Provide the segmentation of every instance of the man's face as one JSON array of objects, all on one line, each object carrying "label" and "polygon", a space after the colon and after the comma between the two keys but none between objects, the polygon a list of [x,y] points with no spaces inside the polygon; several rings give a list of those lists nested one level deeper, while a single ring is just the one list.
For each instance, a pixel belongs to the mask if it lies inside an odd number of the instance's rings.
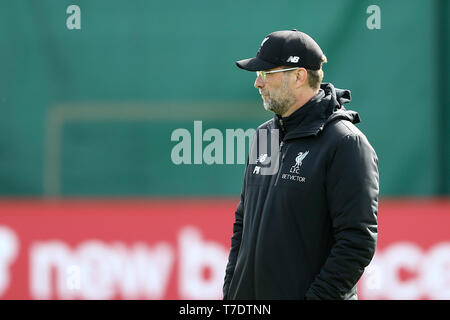
[{"label": "man's face", "polygon": [[[282,115],[294,104],[297,102],[291,90],[290,71],[286,72],[282,72],[267,74],[265,81],[261,76],[257,76],[254,85],[259,91],[263,100],[264,108],[277,114]],[[284,69],[283,66],[264,71],[278,70],[279,69]]]}]

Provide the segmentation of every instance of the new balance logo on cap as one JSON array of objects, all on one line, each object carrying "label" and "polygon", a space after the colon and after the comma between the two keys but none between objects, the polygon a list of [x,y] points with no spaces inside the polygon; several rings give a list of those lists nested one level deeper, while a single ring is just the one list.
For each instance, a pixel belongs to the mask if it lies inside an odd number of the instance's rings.
[{"label": "new balance logo on cap", "polygon": [[299,61],[299,57],[297,56],[290,56],[287,60],[286,62],[297,63]]}]

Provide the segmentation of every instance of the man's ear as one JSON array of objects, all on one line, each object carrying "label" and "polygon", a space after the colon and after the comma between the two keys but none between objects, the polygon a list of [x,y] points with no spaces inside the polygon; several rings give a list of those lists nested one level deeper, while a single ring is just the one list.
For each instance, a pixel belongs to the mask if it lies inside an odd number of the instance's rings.
[{"label": "man's ear", "polygon": [[297,70],[296,71],[296,78],[297,86],[300,87],[304,85],[307,81],[307,71],[305,68],[301,68]]}]

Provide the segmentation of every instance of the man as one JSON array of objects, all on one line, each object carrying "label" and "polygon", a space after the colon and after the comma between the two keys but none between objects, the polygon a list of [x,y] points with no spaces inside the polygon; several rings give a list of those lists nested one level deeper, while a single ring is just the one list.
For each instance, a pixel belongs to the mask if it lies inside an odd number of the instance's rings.
[{"label": "man", "polygon": [[[236,211],[230,250],[223,289],[224,299],[357,299],[356,285],[375,252],[377,237],[377,219],[379,184],[377,155],[365,136],[354,124],[360,122],[359,114],[342,106],[350,101],[350,91],[337,89],[330,83],[321,83],[323,77],[322,64],[327,61],[318,44],[308,35],[294,29],[271,33],[263,40],[255,58],[236,61],[237,66],[245,70],[258,72],[254,85],[262,96],[265,109],[275,112],[274,118],[258,127],[268,132],[279,132],[279,140],[269,142],[278,144],[273,154],[259,153],[258,159],[247,163],[240,202]],[[261,149],[260,143],[255,135],[253,145]],[[262,172],[275,163],[276,170]]]}]

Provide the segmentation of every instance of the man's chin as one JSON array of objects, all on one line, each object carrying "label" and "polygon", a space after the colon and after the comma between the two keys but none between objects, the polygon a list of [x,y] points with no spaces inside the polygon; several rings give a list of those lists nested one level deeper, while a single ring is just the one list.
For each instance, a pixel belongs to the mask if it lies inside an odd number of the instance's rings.
[{"label": "man's chin", "polygon": [[282,115],[283,113],[282,111],[275,108],[269,104],[265,103],[263,104],[265,109],[266,110],[272,112],[278,115]]},{"label": "man's chin", "polygon": [[263,105],[265,109],[265,110],[276,113],[276,111],[273,106],[274,105],[272,105],[269,103],[265,101],[264,101]]},{"label": "man's chin", "polygon": [[263,105],[266,111],[272,111],[273,113],[273,111],[270,105],[265,102],[264,101]]}]

